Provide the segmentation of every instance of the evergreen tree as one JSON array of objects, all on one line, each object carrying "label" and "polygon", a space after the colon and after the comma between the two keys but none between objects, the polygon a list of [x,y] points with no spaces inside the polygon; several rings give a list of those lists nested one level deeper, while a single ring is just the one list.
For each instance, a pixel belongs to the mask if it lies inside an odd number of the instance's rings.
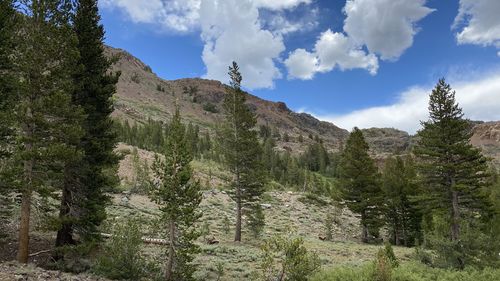
[{"label": "evergreen tree", "polygon": [[362,133],[358,128],[354,128],[349,137],[342,155],[339,170],[340,182],[347,205],[352,211],[361,215],[361,219],[362,231],[361,238],[363,242],[368,242],[369,235],[378,236],[378,231],[381,224],[381,192],[377,168],[368,153],[369,148]]},{"label": "evergreen tree", "polygon": [[186,130],[182,124],[178,107],[170,125],[170,132],[166,140],[164,151],[164,161],[156,157],[152,170],[157,181],[152,188],[150,196],[160,207],[162,219],[168,226],[168,239],[169,244],[167,252],[168,259],[166,265],[165,276],[166,280],[194,280],[192,275],[196,269],[192,263],[194,254],[199,252],[199,247],[193,242],[199,237],[199,233],[194,230],[194,223],[201,217],[201,213],[197,210],[202,198],[199,183],[192,180],[192,170],[189,164],[193,159],[186,136]]},{"label": "evergreen tree", "polygon": [[420,238],[420,228],[421,216],[420,212],[412,201],[410,201],[410,197],[417,195],[418,189],[416,175],[411,158],[409,156],[406,160],[399,156],[395,158],[388,158],[385,163],[382,178],[382,191],[384,192],[385,214],[386,222],[389,227],[391,235],[391,239],[394,244],[399,245],[403,244],[410,247],[416,239]]},{"label": "evergreen tree", "polygon": [[73,104],[84,109],[85,117],[83,124],[84,134],[78,142],[78,146],[84,153],[84,157],[73,162],[68,162],[65,169],[65,182],[62,196],[59,216],[62,223],[57,235],[56,246],[68,245],[73,243],[73,231],[75,230],[86,240],[93,240],[97,238],[97,228],[106,217],[105,209],[108,199],[103,190],[108,189],[115,184],[115,179],[107,175],[106,170],[112,167],[118,163],[118,157],[113,151],[116,144],[116,138],[110,116],[113,110],[112,97],[116,90],[119,74],[112,74],[108,73],[112,62],[105,57],[103,44],[104,36],[103,26],[99,24],[100,19],[96,0],[80,0],[74,20],[74,32],[77,36],[79,56],[78,69],[73,76],[75,87],[72,97]]},{"label": "evergreen tree", "polygon": [[231,87],[226,94],[223,105],[226,119],[223,127],[218,134],[223,148],[225,159],[233,176],[231,184],[234,192],[232,194],[237,206],[236,213],[235,241],[241,241],[242,217],[242,213],[243,207],[247,207],[248,212],[252,210],[252,205],[257,204],[264,190],[264,185],[265,177],[262,162],[262,149],[258,140],[257,131],[253,130],[256,125],[256,119],[255,115],[245,103],[246,99],[244,92],[240,88],[242,78],[237,64],[234,61],[232,65],[229,69],[229,73],[231,80]]},{"label": "evergreen tree", "polygon": [[80,127],[82,111],[71,103],[71,93],[73,89],[73,82],[71,78],[77,65],[78,53],[76,46],[77,42],[69,24],[72,13],[71,1],[27,1],[19,11],[23,14],[20,19],[15,38],[16,46],[14,54],[15,60],[15,72],[19,79],[19,98],[15,105],[14,126],[18,131],[16,148],[13,152],[14,162],[10,167],[17,176],[15,187],[21,192],[21,208],[20,215],[18,261],[24,263],[28,260],[30,217],[33,193],[39,193],[43,198],[62,186],[62,174],[64,163],[78,159],[81,155],[73,144],[77,142],[83,132]]},{"label": "evergreen tree", "polygon": [[9,176],[6,173],[7,161],[8,161],[14,140],[15,131],[12,129],[14,113],[12,110],[16,100],[15,81],[13,74],[13,65],[11,58],[13,51],[15,45],[13,41],[15,21],[15,13],[13,8],[13,4],[11,0],[0,0],[0,121],[0,213],[0,240],[5,233],[4,227],[11,214],[12,202],[10,195],[12,191],[9,187],[8,180]]},{"label": "evergreen tree", "polygon": [[[421,163],[418,167],[424,181],[425,206],[435,212],[447,214],[447,222],[449,226],[449,240],[453,243],[458,243],[457,248],[464,248],[460,245],[460,223],[471,223],[474,219],[476,213],[485,214],[485,209],[488,205],[481,190],[485,186],[487,177],[487,160],[481,154],[479,150],[470,144],[470,139],[472,135],[471,125],[463,116],[462,110],[455,100],[455,93],[442,78],[431,92],[429,104],[429,121],[422,122],[423,128],[418,132],[419,140],[414,151]],[[459,255],[456,260],[459,267],[464,267],[464,257]]]}]

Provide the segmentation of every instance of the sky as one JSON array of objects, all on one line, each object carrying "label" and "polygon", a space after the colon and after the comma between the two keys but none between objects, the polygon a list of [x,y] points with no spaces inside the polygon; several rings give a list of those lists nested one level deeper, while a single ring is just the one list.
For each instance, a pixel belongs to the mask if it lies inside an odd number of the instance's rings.
[{"label": "sky", "polygon": [[391,127],[414,133],[420,128],[420,122],[427,119],[428,95],[439,78],[445,78],[456,92],[456,97],[468,119],[489,121],[500,120],[500,0],[256,0],[100,0],[99,5],[103,24],[106,30],[106,44],[126,50],[152,67],[153,71],[164,79],[199,77],[228,82],[227,68],[233,60],[238,62],[243,76],[243,87],[251,93],[265,99],[284,102],[295,111],[309,113],[318,118],[350,130],[355,126],[363,128],[378,127]]}]

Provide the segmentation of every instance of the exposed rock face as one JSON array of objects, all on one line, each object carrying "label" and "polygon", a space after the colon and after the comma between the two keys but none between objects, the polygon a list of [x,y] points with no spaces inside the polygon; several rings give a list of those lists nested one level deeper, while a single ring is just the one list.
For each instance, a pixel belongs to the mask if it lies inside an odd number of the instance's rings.
[{"label": "exposed rock face", "polygon": [[493,158],[493,162],[498,166],[500,166],[500,120],[495,122],[487,122],[476,125],[473,129],[473,135],[471,139],[471,143],[475,146],[481,148],[484,154],[489,157]]},{"label": "exposed rock face", "polygon": [[400,154],[405,152],[409,149],[411,141],[411,136],[407,132],[399,130],[392,128],[372,128],[368,129],[363,129],[362,131],[364,135],[366,140],[370,146],[371,150],[378,154],[383,153],[396,154]]},{"label": "exposed rock face", "polygon": [[[121,119],[127,119],[131,121],[142,122],[148,118],[160,120],[169,120],[173,111],[175,102],[179,104],[185,121],[199,125],[202,130],[211,130],[223,120],[222,103],[228,86],[218,81],[195,78],[190,78],[175,80],[164,80],[156,76],[147,65],[123,50],[106,47],[106,53],[110,56],[118,58],[112,70],[122,72],[117,88],[116,103],[114,116]],[[285,103],[266,101],[248,93],[247,100],[248,105],[257,115],[259,124],[266,124],[279,130],[281,134],[287,133],[290,137],[290,142],[277,144],[282,150],[286,145],[294,152],[300,152],[308,141],[308,134],[321,136],[329,150],[338,150],[342,141],[349,135],[347,131],[327,122],[323,122],[305,113],[298,114],[290,110]],[[214,105],[218,112],[209,112],[204,109],[207,103]],[[306,141],[300,145],[297,140],[300,134]]]},{"label": "exposed rock face", "polygon": [[[133,122],[142,122],[148,118],[159,120],[169,120],[174,109],[174,103],[178,103],[181,109],[184,121],[199,125],[202,131],[211,131],[223,121],[222,104],[228,86],[218,81],[195,78],[189,78],[174,80],[164,80],[155,75],[148,66],[124,50],[106,47],[106,54],[118,58],[112,70],[121,72],[116,98],[114,117],[121,119],[127,119]],[[287,133],[291,140],[287,142],[282,141],[277,143],[279,150],[286,150],[296,154],[304,151],[307,145],[312,142],[307,135],[320,136],[327,148],[331,151],[338,151],[343,145],[349,134],[347,130],[338,127],[331,123],[321,121],[306,113],[296,113],[290,110],[285,103],[266,101],[248,93],[247,102],[250,107],[257,115],[259,124],[265,124],[278,129],[281,134]],[[408,153],[415,139],[406,132],[390,128],[373,128],[362,130],[371,148],[371,152],[378,162],[393,154],[403,154]],[[500,143],[499,138],[500,122],[474,122],[475,127],[472,143],[481,148],[486,155],[495,159],[495,163],[500,164]],[[206,111],[206,104],[211,105],[215,110]],[[298,142],[299,134],[305,139],[303,143]]]}]

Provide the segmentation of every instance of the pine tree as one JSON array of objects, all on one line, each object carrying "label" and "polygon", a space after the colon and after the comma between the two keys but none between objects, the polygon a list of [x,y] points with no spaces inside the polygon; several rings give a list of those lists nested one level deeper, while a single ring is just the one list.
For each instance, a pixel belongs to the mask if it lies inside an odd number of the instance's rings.
[{"label": "pine tree", "polygon": [[11,214],[12,202],[9,194],[13,191],[9,189],[8,179],[9,177],[6,172],[7,162],[9,158],[13,143],[13,138],[16,132],[12,129],[14,112],[12,110],[16,100],[15,81],[13,74],[13,64],[11,57],[15,45],[12,39],[14,35],[15,17],[15,13],[13,8],[13,4],[11,0],[0,0],[0,121],[0,213],[0,239],[5,233],[3,228]]},{"label": "pine tree", "polygon": [[362,231],[361,238],[363,242],[368,242],[369,235],[378,236],[378,230],[381,224],[381,192],[378,171],[373,160],[368,153],[369,148],[362,133],[358,128],[354,128],[349,137],[342,155],[339,170],[340,183],[344,193],[344,197],[348,206],[352,211],[361,215],[361,219]]},{"label": "pine tree", "polygon": [[403,244],[410,247],[416,239],[420,238],[420,226],[421,216],[420,211],[410,199],[412,196],[416,196],[418,192],[417,180],[415,171],[412,164],[412,160],[409,156],[406,160],[399,156],[395,158],[388,158],[385,163],[382,178],[382,190],[384,194],[384,200],[385,206],[384,210],[386,221],[391,233],[392,242],[397,245]]},{"label": "pine tree", "polygon": [[100,19],[96,0],[80,0],[74,20],[74,31],[78,39],[79,67],[73,76],[73,80],[76,86],[71,99],[75,105],[84,109],[85,117],[83,124],[84,134],[78,142],[78,146],[84,153],[84,157],[74,162],[68,162],[65,169],[65,185],[63,191],[59,216],[63,226],[57,233],[56,246],[63,246],[73,243],[73,233],[75,229],[84,240],[93,240],[98,238],[97,228],[106,217],[105,208],[108,199],[103,190],[108,189],[115,184],[114,178],[108,176],[105,171],[118,163],[118,157],[113,151],[116,144],[116,138],[110,116],[113,110],[112,96],[115,92],[119,74],[108,74],[112,62],[105,57],[103,47],[104,31],[103,26],[99,24]]},{"label": "pine tree", "polygon": [[[447,214],[447,222],[449,226],[449,240],[454,243],[460,243],[460,226],[466,216],[468,222],[472,222],[474,216],[472,212],[484,213],[485,209],[488,205],[481,190],[485,186],[487,177],[487,160],[481,155],[480,151],[470,144],[470,139],[472,135],[471,125],[463,116],[462,110],[455,100],[455,93],[442,78],[431,92],[429,104],[429,120],[422,123],[423,127],[418,133],[419,140],[414,150],[421,163],[418,167],[424,181],[425,205],[431,210]],[[459,256],[457,260],[459,267],[464,267],[464,260]]]},{"label": "pine tree", "polygon": [[232,194],[233,198],[236,202],[236,216],[235,241],[241,241],[242,217],[242,211],[244,207],[251,212],[253,205],[258,203],[264,190],[265,173],[263,168],[262,159],[262,149],[258,139],[257,131],[253,129],[256,125],[256,116],[245,103],[246,97],[240,87],[242,79],[237,63],[233,62],[232,66],[228,68],[231,81],[231,86],[225,97],[223,105],[226,119],[223,127],[219,134],[220,142],[222,145],[225,159],[233,176],[231,184],[234,192]]},{"label": "pine tree", "polygon": [[16,46],[14,56],[16,58],[14,68],[19,80],[19,100],[15,103],[14,127],[18,128],[17,143],[13,152],[14,164],[10,167],[17,175],[16,188],[21,192],[21,214],[19,230],[19,238],[18,261],[24,263],[28,260],[30,216],[33,192],[45,197],[62,186],[62,174],[64,163],[78,159],[81,154],[73,144],[80,138],[82,131],[80,127],[82,111],[71,103],[71,93],[73,89],[72,76],[77,65],[78,53],[76,47],[77,41],[69,25],[72,7],[71,1],[50,1],[28,1],[23,7],[15,39]]},{"label": "pine tree", "polygon": [[178,107],[170,125],[170,132],[167,137],[164,152],[164,161],[156,157],[152,170],[157,181],[152,188],[151,197],[160,207],[162,219],[168,226],[168,238],[169,246],[167,252],[168,259],[166,265],[165,276],[166,280],[192,280],[195,267],[192,263],[194,254],[199,252],[199,247],[193,242],[199,237],[199,233],[194,230],[194,223],[201,217],[201,213],[197,210],[202,198],[199,183],[192,180],[193,173],[190,164],[193,158],[186,136],[186,129],[181,123]]}]

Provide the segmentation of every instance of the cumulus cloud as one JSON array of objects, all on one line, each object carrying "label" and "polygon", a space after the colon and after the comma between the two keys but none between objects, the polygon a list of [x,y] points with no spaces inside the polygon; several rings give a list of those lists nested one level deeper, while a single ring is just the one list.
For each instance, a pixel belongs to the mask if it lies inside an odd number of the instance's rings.
[{"label": "cumulus cloud", "polygon": [[[320,35],[313,51],[306,56],[303,51],[298,52],[294,51],[289,54],[289,58],[285,62],[289,73],[288,78],[310,79],[318,72],[329,72],[337,67],[342,70],[358,68],[367,70],[370,74],[375,75],[378,69],[378,54],[382,60],[397,60],[405,50],[413,44],[413,38],[417,32],[416,23],[434,10],[425,6],[426,0],[347,0],[344,10],[346,17],[343,28],[345,33],[333,32],[329,29]],[[306,65],[310,66],[311,56],[315,56],[319,64],[314,68],[309,68],[309,72],[304,75]],[[301,59],[309,60],[301,63],[297,60]],[[295,70],[294,67],[303,67]],[[298,73],[303,75],[294,75]]]},{"label": "cumulus cloud", "polygon": [[344,23],[344,30],[355,43],[359,45],[365,45],[369,51],[380,55],[382,60],[393,60],[399,58],[403,52],[413,44],[413,38],[417,31],[415,23],[422,19],[434,10],[425,6],[426,0],[348,0],[344,8],[344,13],[347,15]]},{"label": "cumulus cloud", "polygon": [[224,1],[206,1],[202,2],[200,13],[201,14],[202,38],[205,43],[202,58],[207,68],[206,78],[215,79],[222,81],[228,81],[228,67],[233,60],[238,62],[244,79],[242,84],[248,88],[272,88],[274,79],[280,78],[281,74],[274,62],[285,49],[282,37],[275,35],[268,30],[262,29],[259,20],[259,12],[257,6],[250,1],[240,0],[226,0]]},{"label": "cumulus cloud", "polygon": [[284,62],[288,70],[288,78],[292,79],[296,78],[306,80],[312,79],[317,72],[328,72],[337,67],[341,70],[348,70],[358,68],[369,70],[370,74],[375,75],[378,69],[378,58],[373,54],[368,54],[361,48],[353,43],[348,37],[341,33],[334,32],[329,29],[320,35],[315,45],[313,52],[309,52],[303,49],[298,49],[290,53],[288,58]]},{"label": "cumulus cloud", "polygon": [[461,30],[456,33],[457,42],[460,44],[473,44],[485,46],[493,45],[500,49],[500,1],[496,0],[460,0],[459,13],[455,19],[453,27]]},{"label": "cumulus cloud", "polygon": [[[382,127],[390,127],[399,129],[414,133],[420,128],[420,121],[424,121],[428,119],[428,100],[432,87],[414,87],[400,94],[396,102],[392,104],[383,106],[373,107],[358,110],[342,115],[314,115],[319,119],[331,122],[339,126],[349,130],[356,126],[361,128]],[[480,120],[487,121],[500,120],[500,71],[489,75],[485,78],[472,81],[452,81],[451,86],[456,92],[456,98],[459,104],[464,109],[465,117],[474,120]]]},{"label": "cumulus cloud", "polygon": [[102,7],[110,9],[117,8],[123,11],[133,23],[142,23],[159,25],[162,29],[180,32],[187,32],[192,30],[198,26],[199,22],[199,12],[201,0],[167,0],[169,1],[157,0],[140,1],[134,0],[103,0],[99,2]]},{"label": "cumulus cloud", "polygon": [[[207,70],[205,77],[227,82],[227,68],[233,60],[238,62],[244,78],[242,85],[250,89],[261,88],[272,88],[274,80],[283,77],[275,62],[285,49],[283,35],[300,30],[303,26],[298,22],[289,21],[281,11],[295,8],[303,4],[309,4],[313,0],[164,0],[150,0],[146,1],[126,0],[102,0],[101,5],[107,9],[117,8],[123,11],[132,22],[139,23],[154,24],[159,26],[164,30],[179,32],[201,31],[201,37],[204,43],[202,58]],[[268,11],[277,15],[273,21],[264,22],[259,15],[264,11]]]}]

